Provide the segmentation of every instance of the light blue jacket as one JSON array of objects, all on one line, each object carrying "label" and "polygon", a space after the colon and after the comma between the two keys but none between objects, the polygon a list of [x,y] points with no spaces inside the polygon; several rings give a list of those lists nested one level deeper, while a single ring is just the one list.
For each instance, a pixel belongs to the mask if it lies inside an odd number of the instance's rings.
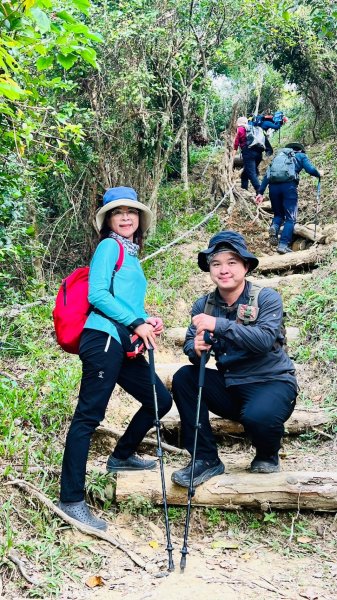
[{"label": "light blue jacket", "polygon": [[[90,264],[89,281],[89,294],[88,299],[91,304],[109,317],[127,326],[140,318],[146,319],[148,315],[145,310],[144,305],[147,283],[137,256],[131,256],[124,248],[124,259],[121,268],[114,276],[114,297],[109,291],[111,283],[112,274],[119,256],[119,246],[113,238],[108,238],[99,243]],[[91,312],[85,324],[85,328],[89,328],[106,332],[120,343],[120,339],[116,327],[111,321],[98,314]]]}]

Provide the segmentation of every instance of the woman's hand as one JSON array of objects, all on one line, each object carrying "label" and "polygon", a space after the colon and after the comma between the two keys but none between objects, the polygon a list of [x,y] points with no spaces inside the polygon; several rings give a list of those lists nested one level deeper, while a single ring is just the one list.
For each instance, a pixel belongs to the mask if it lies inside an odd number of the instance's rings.
[{"label": "woman's hand", "polygon": [[163,332],[164,328],[163,322],[161,318],[159,317],[150,317],[146,319],[146,323],[148,323],[152,325],[153,326],[153,330],[156,336],[158,336]]},{"label": "woman's hand", "polygon": [[151,347],[156,350],[156,334],[153,325],[147,322],[145,322],[134,329],[134,332],[141,338],[142,338],[147,349]]},{"label": "woman's hand", "polygon": [[200,357],[202,352],[205,351],[209,351],[211,348],[211,346],[207,344],[204,340],[204,333],[200,333],[195,336],[194,341],[194,349],[197,355]]},{"label": "woman's hand", "polygon": [[197,335],[207,330],[210,332],[214,332],[216,325],[216,318],[212,316],[208,315],[204,313],[200,313],[202,314],[197,315],[192,318],[192,324],[196,327],[196,331]]}]

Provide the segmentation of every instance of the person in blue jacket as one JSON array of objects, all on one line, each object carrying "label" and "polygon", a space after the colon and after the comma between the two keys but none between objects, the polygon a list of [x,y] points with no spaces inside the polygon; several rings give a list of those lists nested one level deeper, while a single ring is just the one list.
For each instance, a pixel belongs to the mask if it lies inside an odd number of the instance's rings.
[{"label": "person in blue jacket", "polygon": [[[278,453],[284,431],[284,424],[294,410],[297,394],[297,387],[294,366],[283,347],[284,339],[282,332],[283,307],[281,298],[276,290],[262,287],[257,296],[257,305],[251,304],[252,285],[244,276],[258,266],[258,259],[248,251],[243,235],[233,231],[222,231],[212,237],[206,250],[199,252],[198,263],[201,270],[208,272],[216,287],[211,304],[207,295],[197,299],[192,308],[192,320],[186,334],[184,351],[193,365],[183,367],[174,375],[172,389],[181,420],[183,444],[192,455],[195,431],[195,419],[198,390],[199,367],[201,352],[214,353],[217,369],[206,368],[204,386],[202,391],[195,468],[193,485],[197,486],[214,476],[223,473],[225,468],[218,455],[216,442],[210,426],[209,411],[225,418],[240,422],[251,439],[257,453],[249,466],[252,473],[274,473],[280,470]],[[184,487],[189,486],[192,467],[191,463],[172,474],[172,482]],[[248,318],[243,317],[248,305],[250,314]]]},{"label": "person in blue jacket", "polygon": [[[142,339],[146,347],[156,348],[156,338],[163,330],[162,319],[148,315],[144,307],[146,281],[137,256],[144,234],[150,226],[152,214],[148,207],[140,202],[134,189],[127,187],[115,187],[107,190],[103,198],[103,205],[96,214],[96,222],[100,235],[100,240],[91,262],[89,274],[89,301],[93,308],[89,315],[81,338],[79,355],[82,362],[82,378],[77,406],[67,435],[62,467],[60,500],[59,507],[71,517],[95,528],[106,529],[107,525],[105,521],[94,516],[85,502],[85,473],[90,442],[93,432],[103,419],[111,395],[117,383],[141,404],[107,461],[107,472],[150,469],[156,468],[156,461],[143,459],[135,453],[137,448],[153,424],[155,417],[149,365],[142,354],[133,359],[126,358],[122,343],[124,334],[136,333]],[[156,381],[159,419],[171,408],[171,395],[157,376]],[[115,273],[111,290],[112,275],[119,257],[120,248],[117,239],[124,247],[124,258],[121,268]]]},{"label": "person in blue jacket", "polygon": [[[269,182],[268,170],[262,181],[255,200],[257,206],[263,201],[263,194],[269,184],[269,196],[274,215],[272,221],[269,231],[270,244],[277,247],[277,252],[281,254],[292,252],[291,247],[293,233],[297,218],[298,202],[298,194],[299,174],[303,169],[310,175],[320,179],[324,171],[319,171],[313,166],[305,152],[305,149],[302,143],[292,142],[287,144],[286,148],[294,149],[295,155],[295,171],[297,175],[296,179],[291,181],[277,182]],[[283,224],[283,229],[279,238],[280,229]]]}]

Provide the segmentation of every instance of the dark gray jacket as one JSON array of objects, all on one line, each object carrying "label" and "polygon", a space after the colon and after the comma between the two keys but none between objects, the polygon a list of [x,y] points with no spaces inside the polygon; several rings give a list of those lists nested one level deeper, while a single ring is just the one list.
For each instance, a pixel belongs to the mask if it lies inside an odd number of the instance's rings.
[{"label": "dark gray jacket", "polygon": [[[244,291],[232,307],[228,307],[217,294],[218,300],[213,313],[216,318],[215,338],[220,341],[221,349],[215,352],[218,370],[224,375],[226,386],[275,380],[289,381],[297,390],[294,365],[283,348],[284,337],[281,333],[283,314],[282,300],[278,292],[270,288],[262,288],[258,298],[259,311],[256,322],[250,325],[244,325],[236,322],[237,304],[248,304],[249,298],[250,282],[246,282]],[[199,364],[199,359],[194,350],[195,327],[191,324],[187,330],[184,348],[185,353],[193,364]],[[196,301],[192,308],[191,317],[204,312],[207,295]]]}]

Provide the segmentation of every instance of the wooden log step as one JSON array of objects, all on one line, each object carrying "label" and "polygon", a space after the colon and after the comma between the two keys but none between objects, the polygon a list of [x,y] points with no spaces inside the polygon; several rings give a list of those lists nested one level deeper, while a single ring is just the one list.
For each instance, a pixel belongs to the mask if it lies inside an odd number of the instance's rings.
[{"label": "wooden log step", "polygon": [[280,288],[292,285],[300,285],[304,281],[313,279],[312,273],[304,273],[302,274],[292,274],[284,276],[276,276],[270,277],[258,278],[254,276],[248,276],[247,280],[252,282],[262,287],[270,287],[274,289]]},{"label": "wooden log step", "polygon": [[[285,435],[296,435],[310,431],[328,424],[332,422],[331,416],[321,408],[309,409],[297,406],[288,421],[285,424]],[[244,428],[240,423],[222,418],[210,413],[210,420],[213,432],[216,436],[235,435],[244,433]],[[169,413],[162,418],[161,421],[166,430],[172,433],[180,429],[180,419],[178,411],[174,404]]]},{"label": "wooden log step", "polygon": [[283,255],[279,255],[275,253],[276,255],[259,257],[259,261],[258,272],[265,272],[277,270],[282,270],[299,266],[305,265],[318,264],[327,257],[330,252],[331,254],[331,246],[317,246],[315,245],[306,250],[290,253]]},{"label": "wooden log step", "polygon": [[[186,331],[186,327],[174,327],[166,330],[165,335],[165,340],[166,340],[178,346],[182,347],[184,343],[185,339]],[[288,342],[298,339],[300,332],[299,328],[290,326],[285,329]]]},{"label": "wooden log step", "polygon": [[[231,510],[246,508],[260,509],[264,511],[276,509],[305,509],[319,511],[337,511],[337,472],[293,471],[286,471],[273,474],[253,474],[246,472],[232,472],[216,477],[197,487],[193,502],[193,506],[211,506]],[[117,474],[116,502],[126,501],[134,496],[140,496],[156,504],[162,504],[162,496],[159,469],[153,471],[146,471],[123,473]],[[168,503],[172,505],[187,505],[187,489],[176,485],[171,482],[172,467],[165,467],[165,477]]]}]

